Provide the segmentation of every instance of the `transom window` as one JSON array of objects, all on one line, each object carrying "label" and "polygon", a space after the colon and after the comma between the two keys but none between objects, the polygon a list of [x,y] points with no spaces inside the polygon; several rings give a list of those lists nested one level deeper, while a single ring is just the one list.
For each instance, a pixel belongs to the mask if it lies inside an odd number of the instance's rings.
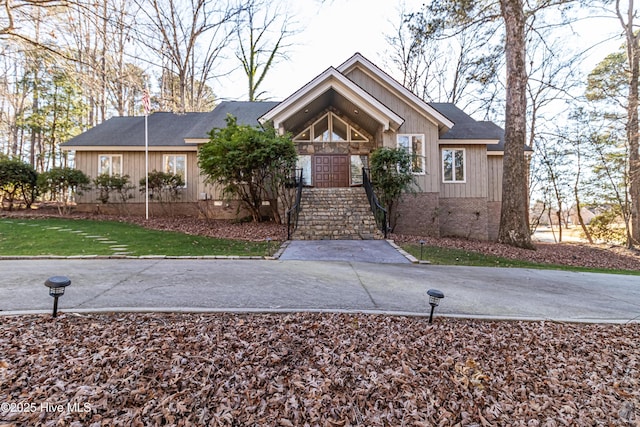
[{"label": "transom window", "polygon": [[442,149],[442,170],[443,182],[448,183],[463,183],[466,181],[465,168],[465,149],[454,149],[448,148],[446,149]]},{"label": "transom window", "polygon": [[99,154],[98,174],[101,175],[105,174],[109,176],[122,176],[122,155],[118,154]]},{"label": "transom window", "polygon": [[187,179],[186,172],[186,155],[176,155],[173,154],[169,155],[163,155],[163,169],[165,173],[169,173],[174,175],[178,175],[182,177],[182,179],[186,186]]},{"label": "transom window", "polygon": [[398,147],[402,148],[410,154],[412,159],[411,168],[413,173],[418,174],[425,174],[425,153],[424,134],[399,134],[397,137]]},{"label": "transom window", "polygon": [[359,131],[333,113],[329,112],[316,121],[293,138],[295,142],[339,142],[362,141],[368,141],[368,139]]}]

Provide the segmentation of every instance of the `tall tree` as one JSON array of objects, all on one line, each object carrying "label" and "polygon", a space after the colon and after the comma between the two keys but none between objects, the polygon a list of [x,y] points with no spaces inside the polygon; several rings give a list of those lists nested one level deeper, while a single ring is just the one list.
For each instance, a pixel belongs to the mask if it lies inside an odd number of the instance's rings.
[{"label": "tall tree", "polygon": [[524,153],[526,139],[527,113],[526,109],[527,103],[526,92],[527,88],[526,51],[526,33],[525,29],[526,21],[522,0],[500,0],[500,8],[505,27],[505,49],[507,78],[505,114],[505,142],[503,172],[503,186],[500,224],[498,241],[509,245],[531,249],[535,248],[532,242],[529,230],[527,178],[527,164]]},{"label": "tall tree", "polygon": [[287,40],[296,33],[292,28],[292,19],[287,11],[283,10],[283,3],[260,0],[249,0],[242,13],[238,14],[235,30],[237,44],[236,55],[248,80],[248,101],[260,101],[266,93],[259,90],[266,76],[278,59],[286,58]]},{"label": "tall tree", "polygon": [[636,13],[634,0],[628,0],[626,11],[619,0],[616,0],[615,6],[617,15],[625,34],[628,70],[627,117],[626,129],[629,153],[628,161],[629,179],[629,193],[631,200],[631,235],[627,243],[628,247],[633,247],[634,243],[640,243],[640,162],[639,141],[640,143],[638,112],[639,100],[640,56],[640,33],[635,27],[634,20]]},{"label": "tall tree", "polygon": [[[162,60],[162,94],[169,92],[166,88],[171,87],[172,99],[161,99],[161,108],[180,112],[205,110],[200,102],[210,80],[223,74],[220,70],[220,59],[233,33],[235,18],[242,9],[228,1],[200,0],[188,0],[181,2],[170,0],[135,0],[146,19],[138,37],[141,43],[153,50]],[[177,84],[174,90],[173,83]]]},{"label": "tall tree", "polygon": [[443,34],[440,28],[433,28],[431,11],[427,9],[420,12],[408,12],[403,5],[399,12],[399,21],[392,34],[385,37],[390,47],[387,57],[391,68],[395,68],[400,72],[402,85],[426,101],[457,103],[466,111],[488,117],[503,108],[498,95],[503,85],[499,78],[499,72],[503,64],[504,50],[500,43],[502,34],[500,26],[492,22],[482,25],[468,25],[450,34]]}]

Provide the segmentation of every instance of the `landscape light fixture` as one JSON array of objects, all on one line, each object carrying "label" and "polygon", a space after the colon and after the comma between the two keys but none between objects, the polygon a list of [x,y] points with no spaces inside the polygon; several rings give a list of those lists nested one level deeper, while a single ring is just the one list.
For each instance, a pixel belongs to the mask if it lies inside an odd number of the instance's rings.
[{"label": "landscape light fixture", "polygon": [[443,298],[444,298],[444,294],[440,291],[435,289],[430,289],[426,292],[429,296],[429,303],[431,306],[431,310],[429,318],[429,324],[431,324],[432,323],[433,315],[435,307],[439,305],[439,301]]},{"label": "landscape light fixture", "polygon": [[267,248],[268,256],[270,257],[272,255],[271,252],[271,244],[272,240],[271,237],[267,237],[266,240],[267,244]]},{"label": "landscape light fixture", "polygon": [[65,288],[71,284],[71,280],[65,276],[54,276],[47,279],[44,284],[49,288],[49,295],[54,298],[53,315],[54,318],[57,317],[58,298],[64,294]]},{"label": "landscape light fixture", "polygon": [[424,260],[423,259],[423,250],[425,242],[424,240],[420,240],[419,242],[420,246],[420,261]]}]

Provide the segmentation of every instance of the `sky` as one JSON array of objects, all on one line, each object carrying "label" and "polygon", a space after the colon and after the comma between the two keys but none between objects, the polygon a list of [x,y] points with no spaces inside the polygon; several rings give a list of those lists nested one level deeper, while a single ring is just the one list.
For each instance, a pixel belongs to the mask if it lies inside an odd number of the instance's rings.
[{"label": "sky", "polygon": [[[392,34],[400,19],[400,6],[403,2],[407,11],[418,10],[425,0],[289,0],[290,11],[296,16],[299,32],[290,41],[294,43],[288,50],[288,60],[279,62],[268,74],[260,89],[266,90],[269,100],[281,101],[331,66],[338,66],[357,52],[362,54],[394,77],[394,71],[385,64],[385,54],[390,48],[384,36]],[[583,46],[588,46],[619,31],[619,24],[615,19],[594,17],[572,26],[580,35],[573,40]],[[223,79],[214,89],[219,100],[246,100],[246,77],[240,69]],[[623,40],[606,42],[594,49],[583,65],[588,70],[592,69],[604,56],[617,48]]]},{"label": "sky", "polygon": [[[323,2],[319,0],[297,0],[290,1],[300,31],[290,41],[295,44],[288,49],[288,60],[279,62],[267,76],[262,88],[267,91],[271,100],[281,101],[331,66],[337,67],[358,51],[380,67],[384,52],[389,48],[384,35],[393,32],[394,23],[399,21],[399,8],[400,0],[327,0]],[[220,81],[221,85],[215,88],[218,99],[236,99],[241,100],[246,98],[246,78],[239,69],[228,78]],[[418,8],[425,1],[421,0],[404,0],[406,5]]]}]

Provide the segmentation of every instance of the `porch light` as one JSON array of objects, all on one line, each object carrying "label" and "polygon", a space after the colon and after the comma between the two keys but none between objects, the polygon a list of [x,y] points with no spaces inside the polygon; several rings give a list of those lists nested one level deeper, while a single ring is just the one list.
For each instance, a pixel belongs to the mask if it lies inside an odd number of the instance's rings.
[{"label": "porch light", "polygon": [[428,289],[427,293],[429,297],[429,303],[431,306],[431,310],[429,318],[429,323],[431,324],[432,323],[433,315],[435,307],[439,305],[439,301],[443,298],[444,298],[444,294],[440,291],[435,289]]},{"label": "porch light", "polygon": [[420,240],[419,242],[420,246],[420,259],[422,262],[423,258],[423,250],[425,242],[424,240]]},{"label": "porch light", "polygon": [[49,288],[49,295],[54,298],[53,315],[54,319],[57,316],[58,298],[64,294],[65,288],[71,284],[71,282],[69,278],[65,276],[54,276],[47,279],[44,284]]}]

